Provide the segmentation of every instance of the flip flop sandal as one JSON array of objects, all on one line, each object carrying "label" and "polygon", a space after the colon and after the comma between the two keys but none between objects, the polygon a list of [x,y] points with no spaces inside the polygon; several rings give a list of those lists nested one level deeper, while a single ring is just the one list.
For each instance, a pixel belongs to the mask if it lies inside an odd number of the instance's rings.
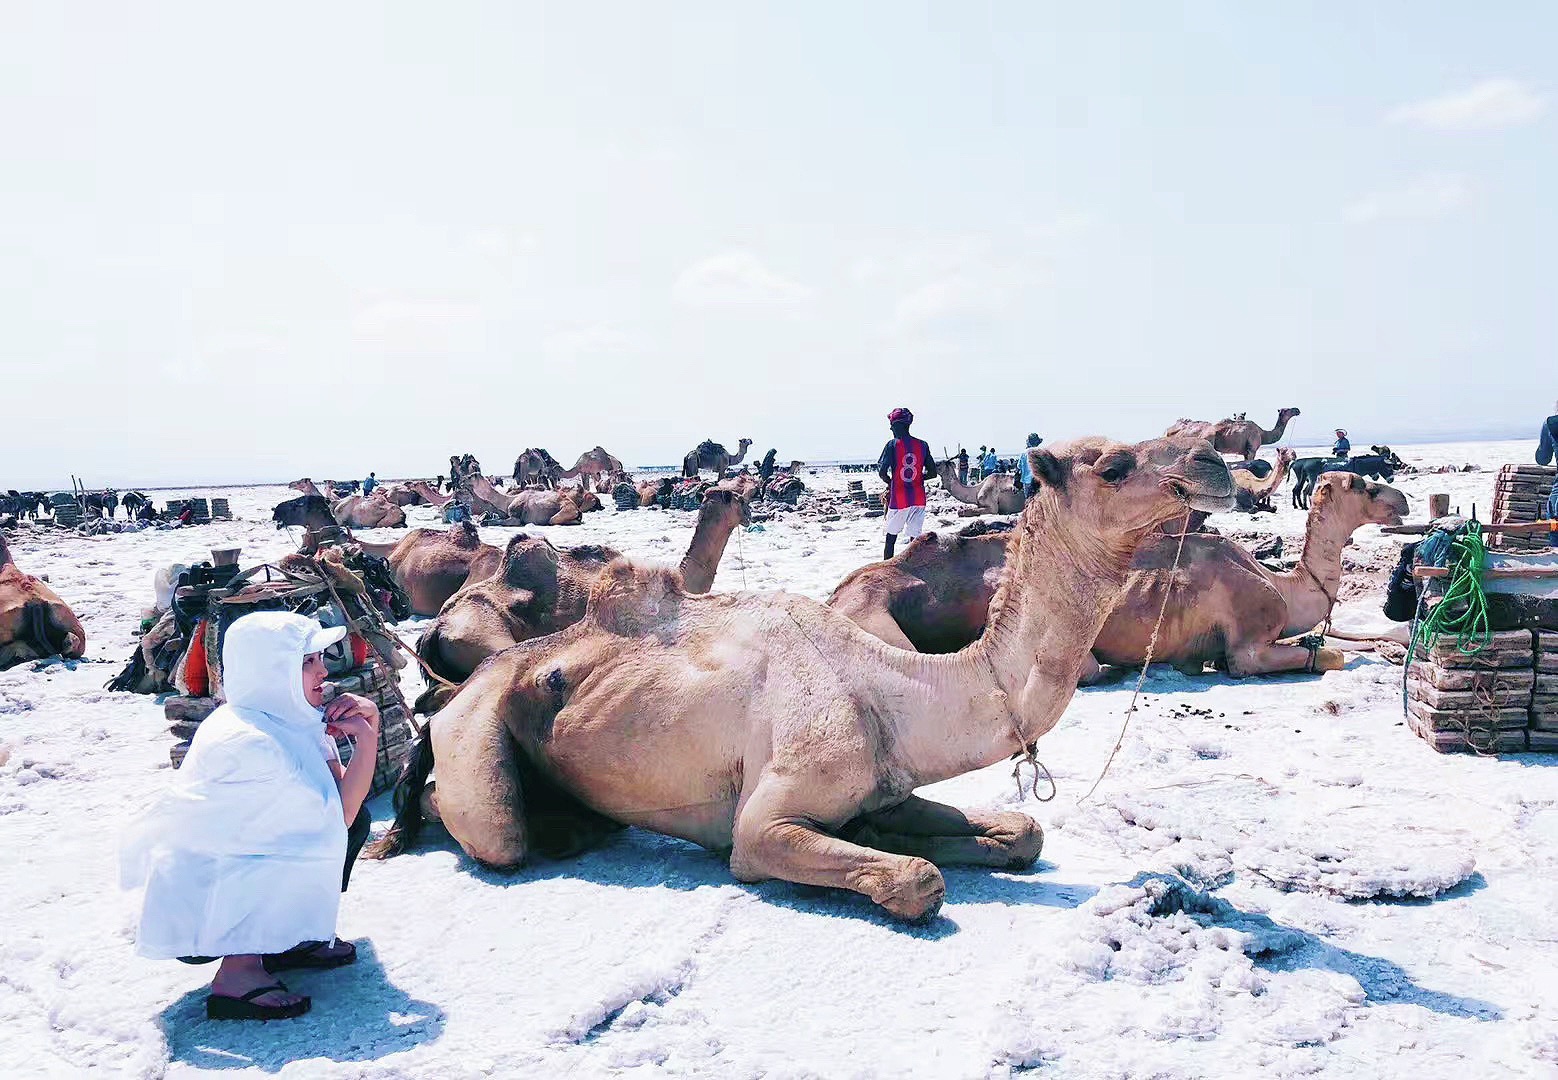
[{"label": "flip flop sandal", "polygon": [[206,1002],[207,1018],[212,1019],[251,1020],[265,1020],[294,1018],[309,1012],[311,1007],[311,998],[305,995],[296,1003],[285,1005],[265,1005],[256,1003],[254,999],[265,994],[279,991],[291,993],[280,981],[258,988],[238,997],[214,994],[209,995]]},{"label": "flip flop sandal", "polygon": [[281,953],[268,955],[263,958],[263,966],[268,973],[302,969],[327,970],[355,963],[357,949],[353,942],[341,942],[348,947],[345,952],[335,955],[322,954],[320,950],[328,947],[326,942],[315,942],[297,946]]}]

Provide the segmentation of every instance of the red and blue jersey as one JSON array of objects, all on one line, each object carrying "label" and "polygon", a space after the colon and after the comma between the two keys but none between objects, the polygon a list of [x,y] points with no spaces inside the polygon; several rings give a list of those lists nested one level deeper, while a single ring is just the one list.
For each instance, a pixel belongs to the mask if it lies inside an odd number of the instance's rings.
[{"label": "red and blue jersey", "polygon": [[898,509],[926,505],[926,494],[924,482],[925,468],[930,459],[931,450],[927,443],[912,436],[904,439],[893,439],[887,443],[879,459],[879,470],[889,473],[888,509]]}]

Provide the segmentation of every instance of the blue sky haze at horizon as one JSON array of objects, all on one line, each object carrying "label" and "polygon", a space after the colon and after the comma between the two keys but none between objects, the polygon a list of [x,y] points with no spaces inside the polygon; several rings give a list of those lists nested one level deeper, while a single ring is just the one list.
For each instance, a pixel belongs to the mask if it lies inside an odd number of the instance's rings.
[{"label": "blue sky haze at horizon", "polygon": [[1558,394],[1553,371],[1558,7],[1395,3],[1267,9],[1223,1],[1186,4],[579,4],[77,5],[13,4],[1,42],[0,389],[9,431],[0,487],[63,486],[72,471],[98,486],[288,479],[298,475],[432,475],[466,449],[498,472],[529,444],[568,460],[599,442],[628,462],[671,462],[705,436],[805,459],[876,456],[892,406],[908,403],[933,448],[1100,432],[1141,439],[1183,415],[1210,418],[1241,410],[1269,425],[1279,405],[1301,406],[1289,442],[1315,446],[1345,425],[1356,442],[1532,434]]}]

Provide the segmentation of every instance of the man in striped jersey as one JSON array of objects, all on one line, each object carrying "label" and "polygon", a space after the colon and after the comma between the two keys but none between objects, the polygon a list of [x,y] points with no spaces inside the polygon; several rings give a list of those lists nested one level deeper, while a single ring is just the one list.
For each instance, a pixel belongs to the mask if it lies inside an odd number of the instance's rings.
[{"label": "man in striped jersey", "polygon": [[909,435],[914,414],[908,409],[900,407],[890,413],[888,419],[894,437],[884,448],[878,462],[878,476],[888,487],[884,559],[892,559],[898,535],[902,534],[911,539],[923,533],[926,499],[925,480],[933,475],[930,448],[924,441]]}]

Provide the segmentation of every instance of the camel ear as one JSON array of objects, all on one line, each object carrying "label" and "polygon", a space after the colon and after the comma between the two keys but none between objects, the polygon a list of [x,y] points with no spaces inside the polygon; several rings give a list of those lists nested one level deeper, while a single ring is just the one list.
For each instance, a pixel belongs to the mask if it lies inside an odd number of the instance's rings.
[{"label": "camel ear", "polygon": [[1065,489],[1065,470],[1059,458],[1050,451],[1036,447],[1027,449],[1029,466],[1033,477],[1030,494],[1042,487],[1050,487],[1060,491]]}]

